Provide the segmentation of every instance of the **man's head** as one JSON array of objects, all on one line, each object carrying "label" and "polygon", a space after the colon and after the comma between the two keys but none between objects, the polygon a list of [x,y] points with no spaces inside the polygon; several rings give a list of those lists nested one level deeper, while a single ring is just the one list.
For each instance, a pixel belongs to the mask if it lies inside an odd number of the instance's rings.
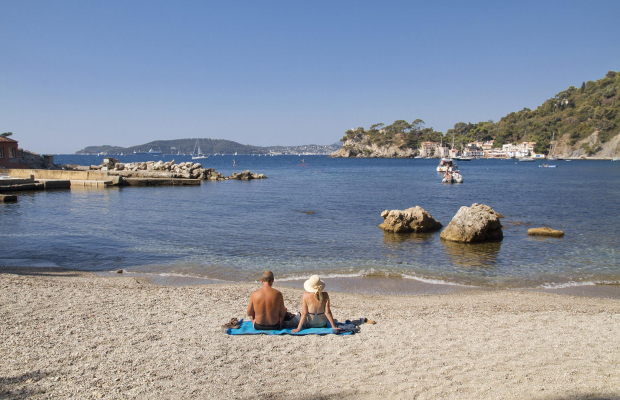
[{"label": "man's head", "polygon": [[262,282],[267,283],[270,285],[273,284],[274,280],[274,276],[272,272],[268,270],[266,270],[265,272],[264,270],[261,280]]}]

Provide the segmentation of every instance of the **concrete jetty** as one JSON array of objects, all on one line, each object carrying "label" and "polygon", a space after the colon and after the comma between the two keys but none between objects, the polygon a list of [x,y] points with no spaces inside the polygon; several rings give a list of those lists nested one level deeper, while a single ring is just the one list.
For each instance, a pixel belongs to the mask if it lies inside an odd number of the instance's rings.
[{"label": "concrete jetty", "polygon": [[37,181],[32,175],[27,178],[16,178],[0,179],[0,192],[12,192],[17,191],[38,190],[61,189],[70,189],[70,180]]}]

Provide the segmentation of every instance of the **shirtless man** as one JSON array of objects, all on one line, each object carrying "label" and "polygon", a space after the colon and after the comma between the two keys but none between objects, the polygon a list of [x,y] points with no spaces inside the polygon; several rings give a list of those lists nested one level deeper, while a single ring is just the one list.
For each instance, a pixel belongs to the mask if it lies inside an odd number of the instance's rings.
[{"label": "shirtless man", "polygon": [[262,279],[263,287],[253,292],[248,305],[247,314],[251,319],[256,330],[280,330],[285,317],[286,311],[284,304],[283,296],[281,292],[272,288],[274,280],[274,276],[272,272],[267,270],[263,274]]}]

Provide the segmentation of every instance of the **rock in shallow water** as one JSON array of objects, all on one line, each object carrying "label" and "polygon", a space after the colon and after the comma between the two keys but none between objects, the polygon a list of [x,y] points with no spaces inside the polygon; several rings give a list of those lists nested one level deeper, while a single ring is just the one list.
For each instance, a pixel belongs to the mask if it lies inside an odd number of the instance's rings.
[{"label": "rock in shallow water", "polygon": [[386,210],[381,213],[381,215],[384,219],[383,223],[379,225],[380,228],[389,232],[400,233],[413,232],[417,233],[438,231],[442,226],[442,224],[434,219],[429,213],[419,206],[418,206],[403,210],[392,210],[390,211]]},{"label": "rock in shallow water", "polygon": [[461,207],[448,226],[444,229],[440,235],[441,239],[458,242],[470,243],[475,242],[503,240],[503,235],[502,226],[497,214],[491,207],[475,203],[470,207]]},{"label": "rock in shallow water", "polygon": [[540,228],[532,228],[527,231],[527,234],[531,236],[543,236],[560,237],[564,236],[564,232],[559,230],[555,230],[551,228],[547,227],[542,227]]}]

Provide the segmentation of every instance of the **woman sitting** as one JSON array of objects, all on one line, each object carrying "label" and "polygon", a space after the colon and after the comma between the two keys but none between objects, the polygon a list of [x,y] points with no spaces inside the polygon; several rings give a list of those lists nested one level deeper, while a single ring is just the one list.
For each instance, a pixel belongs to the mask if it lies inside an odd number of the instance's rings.
[{"label": "woman sitting", "polygon": [[330,308],[330,301],[328,293],[323,291],[325,284],[318,275],[312,275],[304,284],[304,288],[307,292],[303,294],[302,303],[302,315],[297,329],[293,329],[292,332],[296,333],[300,331],[304,328],[319,328],[326,327],[328,322],[333,329],[337,329],[332,316]]}]

